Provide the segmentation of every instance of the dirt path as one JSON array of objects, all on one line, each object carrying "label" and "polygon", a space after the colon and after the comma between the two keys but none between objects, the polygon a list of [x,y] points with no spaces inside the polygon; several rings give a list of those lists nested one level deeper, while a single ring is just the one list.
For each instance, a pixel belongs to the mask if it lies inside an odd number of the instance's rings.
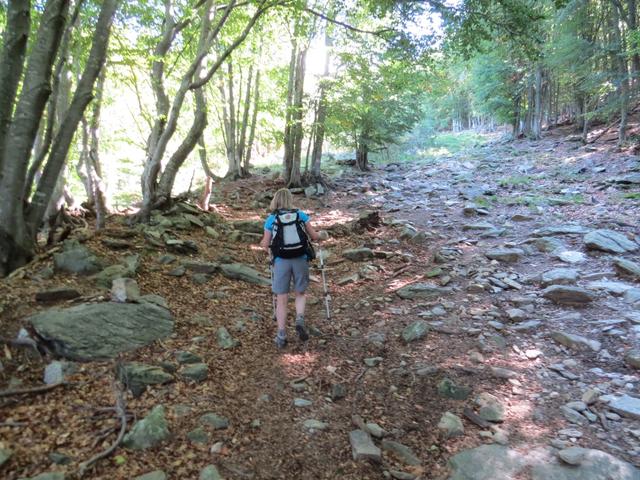
[{"label": "dirt path", "polygon": [[[325,208],[317,200],[301,199],[300,204],[331,237],[323,247],[331,252],[327,271],[331,285],[333,320],[325,321],[319,275],[312,282],[308,320],[315,334],[305,346],[293,338],[286,352],[275,351],[273,326],[269,290],[216,275],[168,275],[186,256],[166,265],[158,261],[164,250],[151,247],[141,233],[133,237],[129,250],[142,254],[136,277],[141,292],[162,295],[176,319],[175,333],[169,338],[123,356],[121,360],[176,367],[176,351],[192,351],[208,366],[208,379],[195,384],[176,375],[173,382],[148,388],[140,398],[127,397],[127,408],[141,419],[156,405],[164,405],[171,437],[159,446],[141,451],[119,449],[116,456],[100,463],[90,478],[129,478],[162,469],[170,479],[196,478],[206,465],[213,464],[226,479],[375,479],[389,474],[398,478],[448,478],[448,461],[456,452],[494,441],[518,449],[554,444],[559,447],[575,444],[608,452],[628,462],[639,463],[640,447],[635,420],[613,413],[603,401],[589,405],[595,421],[576,411],[580,425],[569,424],[561,407],[595,388],[602,394],[638,394],[638,374],[622,360],[626,352],[637,347],[638,303],[628,303],[623,295],[602,292],[615,287],[589,284],[607,278],[637,288],[638,279],[617,278],[610,254],[586,250],[583,234],[547,235],[586,256],[584,262],[573,265],[558,260],[534,235],[535,229],[572,223],[590,229],[611,229],[633,237],[638,225],[638,201],[622,197],[632,190],[621,190],[606,181],[638,172],[637,158],[586,150],[554,137],[539,143],[496,144],[422,166],[392,166],[368,175],[345,175],[338,180]],[[12,479],[49,471],[69,471],[114,440],[115,432],[95,441],[100,431],[116,425],[114,418],[95,415],[98,407],[113,406],[113,362],[80,364],[71,386],[0,407],[0,447],[14,451],[2,474]],[[34,292],[62,286],[77,288],[84,297],[95,296],[96,286],[80,277],[64,274],[38,280],[42,262],[8,285],[0,327],[13,336],[27,314],[47,308],[32,300]],[[245,243],[230,242],[227,228],[220,225],[218,239],[197,227],[176,232],[201,247],[190,260],[243,262],[267,275],[265,256]],[[541,274],[560,267],[580,270],[576,284],[594,294],[594,301],[582,309],[556,304],[542,298]],[[463,418],[466,407],[480,412],[474,401],[482,393],[494,395],[500,421],[483,429],[464,418],[464,434],[447,439],[438,425],[445,411]],[[230,193],[242,189],[238,199],[222,194],[236,209],[219,211],[225,219],[259,219],[262,213],[253,202],[277,186],[261,177],[225,189]],[[349,434],[357,428],[354,415],[385,430],[381,464],[353,460]],[[43,365],[31,359],[25,368],[23,352],[4,357],[4,383],[41,384]],[[600,351],[572,350],[549,337],[557,329],[601,342]],[[189,438],[207,411],[228,418],[228,428],[206,431],[201,443]],[[384,224],[360,233],[351,231],[348,223],[364,211],[380,209]],[[444,288],[439,295],[418,299],[401,299],[396,290],[418,282]],[[491,261],[485,253],[496,247],[521,249],[516,262]],[[115,262],[123,255],[104,246],[104,233],[85,242],[92,250]],[[403,329],[422,320],[430,329],[423,338],[407,343],[402,337]],[[377,254],[360,262],[345,260],[341,253],[350,248],[369,248]],[[235,348],[221,349],[216,334],[224,326],[239,343]],[[49,456],[53,451],[69,457],[70,465],[54,465]],[[311,429],[304,424],[311,419],[323,422]],[[466,400],[450,398],[466,389]],[[309,401],[306,406],[294,406],[295,398]],[[637,251],[621,256],[638,261]],[[392,442],[408,447],[408,454]]]}]

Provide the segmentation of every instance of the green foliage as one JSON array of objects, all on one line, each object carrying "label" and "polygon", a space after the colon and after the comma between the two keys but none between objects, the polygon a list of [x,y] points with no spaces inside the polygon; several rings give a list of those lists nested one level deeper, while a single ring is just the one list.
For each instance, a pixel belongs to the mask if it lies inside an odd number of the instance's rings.
[{"label": "green foliage", "polygon": [[410,131],[420,118],[421,114],[422,93],[426,78],[425,72],[392,53],[372,50],[376,45],[369,44],[369,54],[355,54],[349,51],[341,53],[340,58],[341,63],[340,72],[334,82],[335,88],[330,88],[329,112],[327,130],[330,137],[337,145],[357,147],[364,144],[369,151],[375,151],[389,144],[397,143],[402,135]]}]

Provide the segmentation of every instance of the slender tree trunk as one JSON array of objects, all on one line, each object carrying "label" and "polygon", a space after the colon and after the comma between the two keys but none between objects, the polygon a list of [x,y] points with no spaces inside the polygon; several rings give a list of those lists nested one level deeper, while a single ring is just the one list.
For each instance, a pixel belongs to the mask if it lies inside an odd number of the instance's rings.
[{"label": "slender tree trunk", "polygon": [[212,193],[214,176],[209,167],[207,159],[206,147],[203,134],[198,141],[198,151],[201,164],[205,173],[205,183],[203,193],[199,201],[200,208],[206,211],[209,211],[210,198]]},{"label": "slender tree trunk", "polygon": [[227,177],[234,179],[240,178],[241,174],[238,162],[237,147],[236,141],[237,137],[236,109],[235,102],[233,79],[233,68],[232,63],[229,59],[227,63],[226,91],[223,82],[221,88],[221,94],[223,97],[223,112],[226,135],[226,152],[228,164],[228,168]]},{"label": "slender tree trunk", "polygon": [[[315,137],[313,147],[312,155],[311,176],[315,182],[321,182],[321,163],[325,130],[327,107],[327,83],[321,81],[315,126]],[[329,48],[331,41],[325,27],[325,44],[326,48],[324,70],[324,79],[328,79],[330,60]]]},{"label": "slender tree trunk", "polygon": [[24,61],[30,27],[30,0],[9,0],[7,14],[7,23],[2,40],[3,47],[0,56],[0,180],[3,174],[3,168],[6,139],[10,124],[13,108],[24,66]]},{"label": "slender tree trunk", "polygon": [[286,105],[285,117],[284,146],[283,169],[285,183],[288,183],[292,162],[293,164],[293,124],[294,94],[294,89],[296,69],[296,63],[298,56],[298,51],[297,40],[295,37],[293,41],[289,69]]},{"label": "slender tree trunk", "polygon": [[87,158],[87,171],[92,189],[92,194],[96,216],[96,229],[102,229],[105,227],[106,219],[109,209],[109,205],[107,201],[106,186],[103,177],[102,167],[100,159],[100,146],[99,142],[100,138],[99,134],[100,130],[101,110],[106,73],[103,67],[96,88],[96,96],[94,100],[91,119],[89,126],[90,143]]},{"label": "slender tree trunk", "polygon": [[629,101],[629,89],[627,65],[619,23],[619,17],[617,9],[613,8],[612,10],[610,30],[613,42],[613,70],[617,72],[617,82],[618,86],[617,91],[619,99],[620,109],[620,122],[618,132],[618,146],[621,146],[626,140],[627,116]]},{"label": "slender tree trunk", "polygon": [[534,103],[531,134],[531,137],[536,140],[541,138],[542,123],[543,103],[542,91],[543,85],[543,76],[542,67],[539,63],[536,67],[535,78],[535,86]]},{"label": "slender tree trunk", "polygon": [[245,165],[244,169],[248,172],[250,171],[250,164],[251,158],[257,123],[257,117],[259,108],[260,86],[260,70],[258,69],[256,73],[253,102],[253,108],[250,132],[244,156]]},{"label": "slender tree trunk", "polygon": [[249,69],[244,102],[244,108],[238,146],[239,160],[240,170],[243,177],[248,176],[249,174],[249,166],[244,164],[244,157],[246,146],[246,137],[249,119],[249,115],[251,104],[251,88],[253,80],[253,63]]}]

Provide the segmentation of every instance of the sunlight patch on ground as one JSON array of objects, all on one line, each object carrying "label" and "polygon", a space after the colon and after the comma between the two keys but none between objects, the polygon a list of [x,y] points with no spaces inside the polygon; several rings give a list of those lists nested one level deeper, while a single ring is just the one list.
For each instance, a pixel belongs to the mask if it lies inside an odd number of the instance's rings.
[{"label": "sunlight patch on ground", "polygon": [[291,353],[280,355],[280,361],[284,371],[287,376],[294,377],[298,377],[311,374],[314,369],[315,369],[318,358],[318,354],[313,352],[306,352],[302,353]]}]

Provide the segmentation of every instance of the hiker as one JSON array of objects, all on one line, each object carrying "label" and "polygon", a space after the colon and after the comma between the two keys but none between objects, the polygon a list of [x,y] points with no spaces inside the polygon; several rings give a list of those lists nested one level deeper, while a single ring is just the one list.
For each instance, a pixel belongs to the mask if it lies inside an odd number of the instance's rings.
[{"label": "hiker", "polygon": [[284,187],[276,192],[270,205],[271,213],[267,218],[264,225],[264,235],[261,241],[260,246],[271,251],[272,261],[272,291],[276,298],[277,333],[275,340],[277,348],[281,349],[285,347],[287,342],[286,331],[287,307],[288,297],[292,278],[295,294],[295,307],[296,311],[295,328],[299,338],[303,341],[308,340],[304,317],[306,302],[305,292],[309,283],[309,267],[308,262],[313,259],[314,255],[309,239],[319,241],[319,236],[312,226],[306,213],[294,208],[292,193]]}]

